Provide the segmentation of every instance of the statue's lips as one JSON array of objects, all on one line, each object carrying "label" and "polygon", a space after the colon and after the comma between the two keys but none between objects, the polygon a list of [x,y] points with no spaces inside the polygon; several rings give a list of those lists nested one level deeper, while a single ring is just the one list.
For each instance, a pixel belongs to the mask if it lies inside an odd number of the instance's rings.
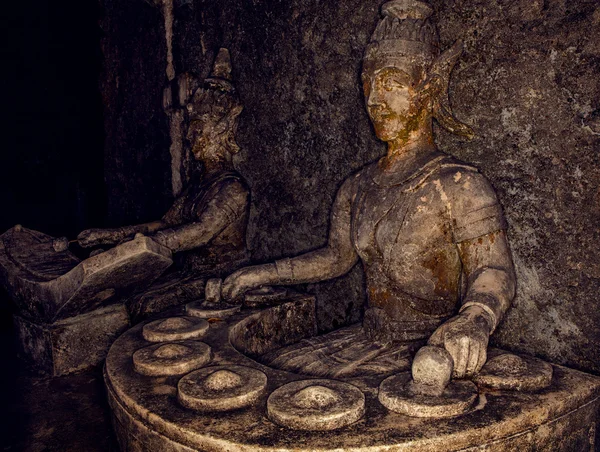
[{"label": "statue's lips", "polygon": [[383,123],[387,122],[391,119],[393,118],[393,114],[390,112],[376,112],[378,113],[373,113],[370,115],[371,119],[374,123]]}]

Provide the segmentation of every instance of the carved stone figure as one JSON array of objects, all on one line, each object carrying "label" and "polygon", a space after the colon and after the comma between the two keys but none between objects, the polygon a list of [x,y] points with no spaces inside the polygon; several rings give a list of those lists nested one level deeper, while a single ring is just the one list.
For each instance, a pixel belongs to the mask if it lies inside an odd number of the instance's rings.
[{"label": "carved stone figure", "polygon": [[197,88],[197,82],[187,74],[181,76],[173,90],[166,90],[167,107],[179,106],[187,108],[188,122],[187,138],[191,146],[191,151],[198,165],[193,169],[189,184],[162,219],[149,223],[112,229],[89,229],[79,233],[78,240],[81,246],[113,245],[132,238],[137,233],[143,233],[175,253],[176,271],[172,271],[161,278],[146,292],[134,298],[130,306],[133,317],[141,317],[199,297],[202,293],[206,277],[227,274],[248,260],[245,240],[250,198],[248,186],[240,175],[233,169],[232,156],[240,150],[234,139],[239,115],[243,108],[231,80],[231,67],[229,53],[226,49],[221,49],[216,59],[211,76],[205,80],[203,87]]},{"label": "carved stone figure", "polygon": [[[69,251],[67,238],[57,239],[18,225],[0,236],[0,285],[5,287],[17,307],[15,322],[22,353],[45,373],[60,375],[97,364],[103,359],[110,344],[129,324],[129,315],[138,318],[200,297],[207,277],[225,275],[247,261],[245,237],[249,205],[249,190],[244,180],[233,170],[232,157],[239,149],[234,137],[242,106],[231,81],[231,66],[228,50],[220,49],[211,76],[205,80],[203,88],[191,75],[185,74],[164,92],[167,108],[185,109],[188,121],[187,137],[198,168],[193,168],[189,184],[163,218],[156,222],[113,229],[90,229],[79,233],[78,240],[82,247],[118,245],[107,251],[98,248],[82,261]],[[123,303],[129,299],[128,313]],[[168,269],[174,261],[178,264]]]},{"label": "carved stone figure", "polygon": [[[323,338],[304,341],[282,359],[281,354],[266,361],[297,371],[339,376],[376,362],[385,368],[405,367],[413,351],[426,342],[446,348],[454,362],[453,375],[458,378],[473,375],[485,364],[488,340],[510,305],[515,292],[515,274],[505,231],[507,226],[494,190],[485,177],[475,168],[438,150],[434,142],[432,120],[454,133],[470,138],[474,133],[451,114],[448,99],[449,75],[462,50],[461,42],[440,53],[436,28],[429,20],[432,10],[426,3],[414,0],[394,0],[382,6],[382,17],[364,54],[362,77],[366,106],[377,137],[387,143],[387,155],[347,179],[339,190],[332,209],[328,242],[325,247],[293,258],[238,270],[224,281],[222,293],[225,300],[234,300],[246,291],[265,285],[310,283],[344,275],[360,260],[366,273],[368,303],[363,322],[363,331],[334,332]],[[323,352],[327,343],[332,357]]]}]

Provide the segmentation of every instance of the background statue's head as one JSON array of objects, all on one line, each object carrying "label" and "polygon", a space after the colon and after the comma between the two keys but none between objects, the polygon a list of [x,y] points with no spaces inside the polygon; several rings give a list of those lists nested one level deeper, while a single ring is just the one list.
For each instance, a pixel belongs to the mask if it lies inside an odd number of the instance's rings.
[{"label": "background statue's head", "polygon": [[466,125],[459,122],[451,113],[448,100],[448,85],[451,70],[462,52],[462,43],[457,43],[445,52],[440,53],[437,30],[430,20],[433,10],[426,3],[416,0],[392,0],[382,6],[382,18],[378,24],[364,55],[362,77],[367,109],[378,137],[384,141],[392,141],[409,135],[426,124],[429,117],[435,117],[442,126],[451,132],[470,137],[474,136],[472,130]]},{"label": "background statue's head", "polygon": [[239,147],[235,141],[235,134],[238,123],[238,117],[243,108],[231,79],[231,65],[229,53],[227,49],[222,48],[217,55],[211,75],[204,82],[204,86],[197,89],[187,107],[189,123],[187,137],[191,144],[192,152],[197,160],[205,161],[210,160],[230,160],[231,156],[239,151]]}]

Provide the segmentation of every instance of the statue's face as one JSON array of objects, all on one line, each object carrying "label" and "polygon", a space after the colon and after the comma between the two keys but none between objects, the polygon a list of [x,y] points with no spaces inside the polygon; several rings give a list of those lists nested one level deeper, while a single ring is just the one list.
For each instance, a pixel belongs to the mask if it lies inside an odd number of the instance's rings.
[{"label": "statue's face", "polygon": [[422,71],[406,68],[382,65],[381,67],[365,67],[362,75],[364,92],[368,113],[374,126],[377,137],[383,141],[390,142],[407,135],[418,127],[418,119],[425,107],[416,89],[423,77]]},{"label": "statue's face", "polygon": [[187,133],[187,138],[191,145],[194,156],[197,160],[204,160],[213,158],[220,149],[221,140],[219,138],[223,132],[224,126],[221,122],[225,115],[225,110],[219,106],[211,105],[208,101],[198,107],[193,118],[190,123]]},{"label": "statue's face", "polygon": [[215,140],[211,139],[211,136],[217,123],[209,116],[205,117],[201,117],[192,120],[188,129],[187,137],[192,147],[192,153],[197,160],[204,160],[211,157],[212,154],[216,152]]}]

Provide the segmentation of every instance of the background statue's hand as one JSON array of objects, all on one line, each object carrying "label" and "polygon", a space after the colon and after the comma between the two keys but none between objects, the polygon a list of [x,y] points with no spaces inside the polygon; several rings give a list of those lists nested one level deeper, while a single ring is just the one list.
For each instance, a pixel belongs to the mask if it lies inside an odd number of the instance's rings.
[{"label": "background statue's hand", "polygon": [[449,352],[454,361],[453,378],[460,378],[469,377],[478,372],[485,363],[487,358],[487,349],[491,328],[481,308],[477,307],[469,307],[460,314],[450,319],[439,327],[429,339],[428,344],[443,347]]},{"label": "background statue's hand", "polygon": [[239,297],[249,290],[256,288],[269,283],[268,279],[269,267],[273,266],[273,264],[268,264],[264,265],[261,265],[246,267],[236,271],[227,277],[223,283],[222,290],[222,297],[226,300],[230,301]]},{"label": "background statue's hand", "polygon": [[88,229],[83,231],[79,234],[77,238],[78,242],[81,247],[86,248],[98,245],[108,245],[112,244],[117,243],[122,239],[121,235],[116,232],[119,230],[103,229]]}]

